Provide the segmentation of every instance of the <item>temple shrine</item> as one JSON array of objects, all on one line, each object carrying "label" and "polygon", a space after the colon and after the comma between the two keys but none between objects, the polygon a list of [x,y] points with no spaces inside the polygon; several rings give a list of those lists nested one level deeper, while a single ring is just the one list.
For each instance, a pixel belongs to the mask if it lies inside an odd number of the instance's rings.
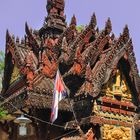
[{"label": "temple shrine", "polygon": [[[140,102],[140,79],[133,48],[132,40],[129,34],[128,26],[126,25],[118,38],[112,32],[112,25],[109,17],[105,23],[105,27],[101,30],[97,27],[96,16],[94,12],[89,23],[80,32],[77,28],[76,16],[73,16],[69,25],[67,24],[64,12],[65,3],[64,0],[47,0],[47,4],[46,8],[48,14],[45,18],[43,26],[38,30],[33,30],[26,22],[25,27],[26,35],[20,40],[18,36],[16,38],[7,31],[6,35],[5,64],[2,88],[0,102],[1,107],[8,112],[7,119],[0,123],[0,140],[140,140],[140,126],[139,122]],[[55,76],[58,69],[59,69],[65,84],[69,90],[69,97],[62,100],[59,104],[59,112],[57,120],[53,124],[49,123],[52,105],[54,85]],[[19,124],[14,123],[15,118],[19,117],[22,113],[31,120],[31,124],[27,124],[27,134],[23,136],[19,134],[20,130]]]}]

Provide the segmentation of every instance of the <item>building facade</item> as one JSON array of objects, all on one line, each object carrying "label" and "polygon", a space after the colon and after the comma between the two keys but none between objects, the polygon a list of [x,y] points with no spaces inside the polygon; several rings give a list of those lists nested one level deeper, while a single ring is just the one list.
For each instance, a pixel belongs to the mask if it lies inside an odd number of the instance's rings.
[{"label": "building facade", "polygon": [[[132,41],[129,35],[129,30],[127,24],[118,38],[112,32],[112,26],[110,18],[106,21],[104,29],[99,30],[97,26],[95,13],[91,18],[90,23],[80,31],[77,29],[76,18],[75,16],[72,17],[70,25],[67,25],[64,10],[65,4],[64,0],[48,0],[46,8],[48,14],[45,20],[42,28],[38,30],[34,30],[29,27],[27,23],[25,25],[26,36],[21,40],[17,37],[17,39],[7,31],[6,38],[5,67],[4,71],[3,84],[1,95],[1,106],[10,113],[11,118],[1,122],[0,126],[1,140],[49,140],[58,139],[65,140],[139,140],[139,114],[140,92],[140,79],[134,54]],[[59,69],[65,83],[70,92],[68,97],[63,100],[59,103],[59,114],[57,119],[54,124],[49,124],[53,95],[54,81],[56,73],[58,69]],[[23,113],[32,120],[32,123],[27,125],[28,130],[26,136],[19,136],[19,125],[15,124],[13,120]]]}]

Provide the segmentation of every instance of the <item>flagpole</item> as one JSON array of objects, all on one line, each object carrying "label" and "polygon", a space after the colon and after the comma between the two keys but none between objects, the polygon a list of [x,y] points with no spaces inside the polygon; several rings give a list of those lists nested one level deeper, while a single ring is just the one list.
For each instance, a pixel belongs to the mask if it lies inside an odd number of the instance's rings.
[{"label": "flagpole", "polygon": [[68,89],[68,101],[70,103],[70,107],[73,113],[74,118],[76,122],[77,127],[81,135],[84,135],[84,133],[80,126],[75,113],[73,108],[73,104],[71,103],[69,95],[70,95],[69,92],[70,93]]},{"label": "flagpole", "polygon": [[[76,117],[76,115],[73,108],[73,104],[71,103],[70,96],[70,92],[66,85],[65,84],[59,70],[59,66],[58,65],[58,70],[57,70],[55,82],[54,87],[54,93],[53,102],[53,106],[52,108],[53,112],[50,112],[52,113],[50,114],[54,116],[51,116],[51,120],[52,124],[57,118],[58,114],[58,105],[59,101],[60,101],[64,98],[61,96],[66,96],[61,93],[66,91],[68,99],[69,104],[70,102],[70,107],[73,113],[74,118],[76,122],[77,127],[81,135],[84,135],[84,133],[81,129],[78,121]],[[55,103],[55,108],[54,106]]]},{"label": "flagpole", "polygon": [[[70,92],[66,85],[65,84],[63,80],[62,78],[62,80],[64,85],[65,85],[68,95],[68,102],[70,103],[70,107],[72,111],[74,118],[75,119],[78,130],[82,136],[83,134],[84,136],[84,133],[80,127],[79,123],[77,119],[76,115],[74,111],[73,106],[70,99]],[[58,70],[60,74],[59,68],[58,66]]]},{"label": "flagpole", "polygon": [[68,96],[68,101],[69,101],[72,112],[73,112],[74,118],[77,124],[78,124],[78,119],[77,121],[76,115],[74,111],[73,106]]},{"label": "flagpole", "polygon": [[[73,106],[70,99],[70,92],[66,85],[65,84],[63,80],[62,78],[62,80],[64,85],[65,85],[68,95],[68,102],[70,103],[70,107],[72,111],[74,118],[75,119],[78,130],[82,136],[83,134],[84,136],[84,133],[80,127],[80,126],[75,113],[73,107]],[[59,71],[59,68],[58,69]],[[60,74],[60,71],[59,72]]]}]

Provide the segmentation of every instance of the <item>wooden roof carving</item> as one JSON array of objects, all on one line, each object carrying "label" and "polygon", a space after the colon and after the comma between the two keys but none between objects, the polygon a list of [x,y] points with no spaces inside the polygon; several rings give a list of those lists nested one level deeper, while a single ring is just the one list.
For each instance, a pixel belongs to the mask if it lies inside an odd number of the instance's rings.
[{"label": "wooden roof carving", "polygon": [[128,74],[129,77],[130,75],[131,83],[135,89],[137,95],[140,95],[140,79],[133,50],[132,40],[130,38],[128,26],[125,27],[123,32],[118,39],[112,32],[112,26],[110,18],[106,21],[104,29],[100,30],[96,27],[97,23],[95,13],[92,16],[89,25],[84,28],[82,32],[78,32],[76,28],[76,17],[74,16],[72,17],[70,25],[66,27],[64,12],[64,1],[62,0],[57,1],[53,0],[48,0],[47,10],[48,12],[48,16],[45,20],[44,26],[39,30],[34,30],[30,29],[26,22],[25,27],[26,34],[24,39],[20,43],[19,38],[16,39],[10,35],[8,31],[6,37],[6,51],[4,81],[2,93],[4,96],[8,90],[8,94],[10,97],[8,89],[13,85],[9,84],[11,75],[13,70],[13,65],[16,64],[20,71],[20,73],[25,79],[25,83],[26,91],[39,94],[44,92],[46,93],[50,92],[51,94],[54,87],[49,85],[49,82],[53,84],[55,76],[58,66],[67,86],[71,92],[71,97],[76,96],[87,93],[93,97],[97,97],[99,95],[103,85],[108,81],[110,77],[115,71],[119,62],[122,59],[131,66],[130,67]]}]

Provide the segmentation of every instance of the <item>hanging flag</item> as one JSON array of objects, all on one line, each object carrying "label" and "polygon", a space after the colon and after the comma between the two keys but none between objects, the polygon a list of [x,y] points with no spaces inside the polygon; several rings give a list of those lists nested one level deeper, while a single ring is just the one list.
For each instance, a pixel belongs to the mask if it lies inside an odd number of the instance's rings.
[{"label": "hanging flag", "polygon": [[60,73],[58,69],[56,76],[54,88],[53,100],[52,107],[51,117],[50,120],[52,123],[57,119],[58,115],[58,103],[67,96],[67,89],[63,81]]}]

